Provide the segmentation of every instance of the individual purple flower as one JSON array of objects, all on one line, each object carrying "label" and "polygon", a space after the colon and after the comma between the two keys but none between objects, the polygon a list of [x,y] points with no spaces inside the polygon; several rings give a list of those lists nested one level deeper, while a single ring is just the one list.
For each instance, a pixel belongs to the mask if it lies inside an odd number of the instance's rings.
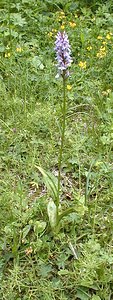
[{"label": "individual purple flower", "polygon": [[69,42],[68,37],[65,31],[63,32],[58,32],[56,37],[55,46],[56,55],[57,65],[58,69],[60,74],[65,78],[69,76],[69,72],[68,68],[71,64],[72,60],[71,55],[70,45]]}]

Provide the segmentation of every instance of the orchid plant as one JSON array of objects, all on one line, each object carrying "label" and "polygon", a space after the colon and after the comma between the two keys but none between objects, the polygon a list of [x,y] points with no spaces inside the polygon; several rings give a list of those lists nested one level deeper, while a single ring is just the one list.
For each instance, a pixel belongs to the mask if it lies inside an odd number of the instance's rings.
[{"label": "orchid plant", "polygon": [[63,83],[63,92],[62,113],[63,111],[61,130],[61,142],[59,150],[58,165],[58,176],[57,181],[53,174],[44,171],[41,167],[37,167],[42,174],[44,178],[46,186],[50,190],[52,195],[52,199],[49,200],[47,208],[48,215],[50,223],[51,226],[54,231],[57,231],[59,227],[60,220],[65,216],[76,210],[73,208],[69,208],[62,212],[61,213],[60,204],[61,180],[61,174],[62,164],[63,152],[65,135],[66,119],[66,81],[69,76],[69,67],[71,66],[72,60],[71,55],[71,51],[68,36],[65,31],[63,32],[58,32],[56,38],[55,45],[56,59],[57,63],[58,75],[57,77],[62,77]]}]

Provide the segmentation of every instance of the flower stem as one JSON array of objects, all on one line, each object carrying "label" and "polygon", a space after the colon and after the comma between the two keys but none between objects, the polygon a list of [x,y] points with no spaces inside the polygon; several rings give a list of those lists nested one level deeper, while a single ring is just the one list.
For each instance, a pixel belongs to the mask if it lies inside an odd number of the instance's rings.
[{"label": "flower stem", "polygon": [[62,110],[63,114],[62,125],[61,142],[60,148],[59,151],[58,168],[58,184],[57,199],[56,203],[57,211],[57,222],[58,220],[58,212],[60,199],[60,195],[61,181],[61,173],[62,161],[63,149],[64,143],[65,133],[66,117],[66,80],[65,75],[64,73],[63,80],[63,103]]}]

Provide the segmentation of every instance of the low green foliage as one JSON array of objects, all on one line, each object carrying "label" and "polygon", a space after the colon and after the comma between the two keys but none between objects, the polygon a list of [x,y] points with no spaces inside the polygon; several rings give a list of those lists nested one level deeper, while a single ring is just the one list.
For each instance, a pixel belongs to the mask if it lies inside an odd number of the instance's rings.
[{"label": "low green foliage", "polygon": [[[113,4],[111,0],[107,1],[65,1],[61,0],[49,1],[32,0],[10,1],[0,0],[0,7],[0,135],[1,139],[0,148],[1,157],[0,218],[1,227],[0,244],[0,299],[7,300],[48,300],[58,299],[63,300],[77,299],[84,300],[111,300],[113,296],[113,247],[112,243],[113,237],[113,223],[112,219],[113,211],[113,118],[113,82],[112,78],[113,62]],[[55,236],[51,231],[47,210],[48,204],[52,196],[47,191],[38,168],[40,165],[48,174],[52,174],[53,193],[56,192],[53,177],[57,182],[58,168],[58,155],[60,142],[62,113],[61,114],[62,86],[61,80],[55,78],[56,74],[54,44],[56,33],[60,29],[67,30],[72,50],[73,63],[71,69],[71,75],[66,85],[68,108],[67,106],[65,141],[62,165],[61,180],[62,194],[61,192],[60,230]],[[73,210],[74,206],[75,211],[64,216],[62,212]]]}]

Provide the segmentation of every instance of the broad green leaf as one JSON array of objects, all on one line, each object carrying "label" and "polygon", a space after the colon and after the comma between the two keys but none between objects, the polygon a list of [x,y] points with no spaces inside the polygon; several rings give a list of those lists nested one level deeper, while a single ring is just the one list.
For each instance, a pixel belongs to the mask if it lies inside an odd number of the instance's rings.
[{"label": "broad green leaf", "polygon": [[23,19],[20,13],[13,13],[12,16],[12,20],[14,25],[17,26],[18,25],[22,27],[26,24],[26,21],[24,17]]},{"label": "broad green leaf", "polygon": [[29,225],[26,225],[23,229],[23,239],[27,236],[31,228],[31,227],[30,223]]},{"label": "broad green leaf", "polygon": [[84,300],[89,300],[90,298],[90,297],[85,290],[81,287],[82,288],[78,288],[77,290],[77,294],[75,295],[79,298],[77,299]]},{"label": "broad green leaf", "polygon": [[39,274],[43,277],[48,277],[48,276],[52,271],[52,266],[49,264],[42,263],[42,265],[40,265],[40,267]]},{"label": "broad green leaf", "polygon": [[2,45],[0,45],[0,52],[4,52],[5,51],[5,47]]},{"label": "broad green leaf", "polygon": [[85,38],[85,36],[83,32],[81,32],[80,36],[82,44],[84,44]]},{"label": "broad green leaf", "polygon": [[40,171],[43,176],[44,182],[49,192],[51,192],[51,194],[56,200],[57,196],[57,181],[56,177],[52,174],[48,172],[47,172],[43,169],[44,168],[38,167],[39,172]]},{"label": "broad green leaf", "polygon": [[90,299],[93,300],[101,300],[101,298],[99,296],[93,295],[94,296]]},{"label": "broad green leaf", "polygon": [[58,275],[64,276],[62,275],[68,275],[70,273],[69,270],[65,269],[61,269],[63,270],[58,271]]},{"label": "broad green leaf", "polygon": [[57,211],[56,206],[53,200],[50,200],[47,206],[47,211],[49,219],[50,224],[52,228],[56,228],[55,227],[57,223]]},{"label": "broad green leaf", "polygon": [[70,214],[75,212],[76,211],[75,207],[71,207],[69,208],[68,208],[63,212],[59,215],[58,221],[59,221],[64,217]]},{"label": "broad green leaf", "polygon": [[44,69],[44,65],[43,64],[38,56],[34,56],[31,61],[32,64],[34,68],[38,69],[38,67],[41,71],[42,70]]},{"label": "broad green leaf", "polygon": [[34,231],[36,234],[37,235],[43,232],[46,226],[46,222],[40,221],[36,221],[34,225]]},{"label": "broad green leaf", "polygon": [[44,69],[44,65],[41,63],[39,67],[41,71],[42,70]]}]

